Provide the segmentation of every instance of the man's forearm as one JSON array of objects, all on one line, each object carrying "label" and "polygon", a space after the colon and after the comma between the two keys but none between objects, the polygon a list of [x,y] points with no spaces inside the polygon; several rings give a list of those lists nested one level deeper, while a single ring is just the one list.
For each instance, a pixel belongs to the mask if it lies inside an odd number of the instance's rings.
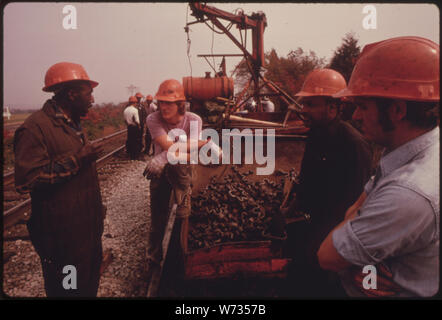
[{"label": "man's forearm", "polygon": [[57,161],[51,161],[50,163],[35,170],[38,170],[38,174],[34,176],[34,178],[24,184],[16,186],[17,191],[21,193],[26,193],[31,191],[36,188],[46,185],[56,184],[64,182],[69,180],[78,173],[80,166],[78,161],[75,156],[68,156],[68,157],[61,159]]},{"label": "man's forearm", "polygon": [[366,198],[366,194],[367,193],[363,192],[353,205],[349,208],[345,214],[345,219],[341,222],[328,233],[330,234],[326,237],[331,237],[333,232],[338,229],[342,227],[345,223],[355,218],[359,209],[362,205]]},{"label": "man's forearm", "polygon": [[344,220],[335,227],[327,236],[321,244],[317,254],[319,263],[322,269],[338,272],[343,269],[347,268],[352,265],[347,261],[339,254],[334,246],[332,237],[334,231],[339,229],[344,226],[347,222],[353,220],[357,215],[359,209],[365,201],[367,195],[364,191],[358,199],[346,212]]},{"label": "man's forearm", "polygon": [[207,143],[207,141],[199,140],[188,139],[187,142],[177,142],[174,144],[178,144],[178,148],[179,150],[184,149],[189,153],[195,150],[198,150]]}]

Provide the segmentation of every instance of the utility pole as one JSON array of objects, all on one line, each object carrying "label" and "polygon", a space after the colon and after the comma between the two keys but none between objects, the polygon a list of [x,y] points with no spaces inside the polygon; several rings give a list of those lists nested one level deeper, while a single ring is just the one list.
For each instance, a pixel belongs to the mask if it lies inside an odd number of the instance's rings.
[{"label": "utility pole", "polygon": [[131,84],[127,87],[125,88],[127,88],[130,95],[131,96],[133,96],[135,91],[136,91],[140,88],[139,87],[135,86],[132,84]]}]

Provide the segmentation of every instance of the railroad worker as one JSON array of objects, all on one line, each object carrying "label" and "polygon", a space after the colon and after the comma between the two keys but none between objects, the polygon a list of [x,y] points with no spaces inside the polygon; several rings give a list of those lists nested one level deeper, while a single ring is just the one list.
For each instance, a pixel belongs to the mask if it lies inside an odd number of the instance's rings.
[{"label": "railroad worker", "polygon": [[[32,204],[32,213],[27,225],[32,243],[41,260],[45,288],[47,297],[96,297],[100,275],[99,271],[102,258],[102,246],[101,239],[105,209],[102,202],[95,161],[102,150],[101,144],[90,144],[83,132],[80,123],[80,117],[85,116],[94,101],[92,93],[98,83],[89,79],[85,70],[81,65],[62,61],[50,67],[46,73],[43,91],[55,93],[53,97],[45,102],[42,109],[32,114],[17,130],[14,137],[15,169],[15,182],[18,193],[30,193]],[[70,283],[73,288],[65,287],[66,276],[75,272],[76,280],[71,279]]]},{"label": "railroad worker", "polygon": [[[178,80],[170,79],[161,83],[155,98],[158,102],[159,110],[149,115],[147,119],[147,126],[151,134],[155,147],[155,155],[147,164],[144,174],[150,180],[151,222],[151,227],[149,235],[149,244],[147,252],[148,265],[150,274],[158,267],[163,258],[162,243],[166,224],[168,220],[169,202],[173,191],[173,200],[177,205],[176,216],[181,224],[180,241],[183,254],[187,249],[187,236],[188,218],[191,209],[190,204],[192,173],[192,167],[189,163],[191,150],[190,138],[192,138],[190,134],[191,127],[197,127],[199,137],[202,130],[202,119],[194,113],[185,111],[185,101],[184,88]],[[174,129],[183,129],[187,137],[177,136],[180,142],[185,144],[184,148],[187,152],[177,156],[181,159],[185,160],[187,164],[168,164],[167,154],[170,148],[176,142],[168,140],[168,133]],[[208,142],[199,140],[197,144],[198,149]]]},{"label": "railroad worker", "polygon": [[137,100],[135,96],[131,96],[125,109],[123,113],[124,117],[127,127],[127,131],[126,150],[129,155],[131,160],[135,160],[139,155],[141,148],[141,134],[142,134],[139,115],[137,107],[136,108]]},{"label": "railroad worker", "polygon": [[141,100],[145,97],[139,92],[138,91],[135,95],[137,102],[137,106],[140,105],[141,105]]},{"label": "railroad worker", "polygon": [[144,118],[144,122],[146,123],[145,144],[145,151],[144,149],[145,154],[150,155],[151,155],[150,150],[151,148],[152,138],[150,134],[149,130],[147,127],[147,116],[156,111],[157,111],[157,106],[153,103],[153,99],[152,95],[148,94],[147,96],[146,94],[145,104],[144,108],[146,113],[146,117]]},{"label": "railroad worker", "polygon": [[291,251],[295,247],[293,271],[299,276],[297,287],[302,289],[301,295],[320,296],[327,296],[343,293],[334,291],[335,283],[339,284],[339,280],[334,274],[321,270],[317,260],[316,253],[322,241],[331,230],[343,219],[345,211],[359,196],[370,176],[372,155],[370,146],[356,129],[339,118],[339,101],[331,96],[347,86],[342,74],[330,69],[315,69],[307,76],[302,88],[296,95],[303,107],[301,112],[307,125],[310,129],[306,143],[299,178],[299,184],[295,184],[292,190],[296,195],[286,210],[289,215],[297,211],[308,213],[311,218],[311,223],[301,225],[297,224],[289,225],[287,229]]},{"label": "railroad worker", "polygon": [[[375,175],[366,185],[359,199],[346,213],[345,219],[329,234],[321,245],[318,255],[320,264],[324,269],[339,272],[344,288],[349,296],[384,296],[391,295],[403,297],[418,296],[428,297],[437,294],[439,286],[439,244],[440,202],[439,131],[438,124],[440,91],[439,68],[440,50],[439,45],[427,39],[418,37],[398,37],[367,45],[363,50],[355,66],[347,89],[338,93],[335,97],[350,97],[357,106],[352,119],[360,122],[364,136],[385,148]],[[370,273],[373,277],[373,270],[366,274],[361,271],[368,265],[374,266],[376,270],[377,290],[363,285],[364,278]]]},{"label": "railroad worker", "polygon": [[138,109],[140,124],[141,133],[140,146],[139,145],[140,152],[142,151],[144,146],[143,146],[145,138],[144,139],[145,131],[145,122],[147,115],[147,113],[144,107],[144,103],[140,101],[145,97],[139,92],[137,92],[135,96],[137,100],[136,108]]},{"label": "railroad worker", "polygon": [[273,102],[270,100],[268,96],[264,96],[262,103],[264,113],[265,112],[273,112],[275,111],[275,107]]}]

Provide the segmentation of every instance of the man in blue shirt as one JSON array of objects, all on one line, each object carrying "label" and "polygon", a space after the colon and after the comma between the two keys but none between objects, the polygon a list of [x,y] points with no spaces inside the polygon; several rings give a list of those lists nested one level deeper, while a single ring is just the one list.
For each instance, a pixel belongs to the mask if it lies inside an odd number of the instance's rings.
[{"label": "man in blue shirt", "polygon": [[438,126],[439,90],[439,45],[421,37],[399,37],[368,45],[364,49],[354,68],[348,87],[334,96],[351,98],[357,107],[352,119],[360,122],[362,131],[365,137],[385,148],[375,176],[367,183],[361,196],[347,211],[344,219],[324,240],[318,252],[319,263],[323,269],[335,271],[340,275],[343,286],[349,296],[372,296],[427,297],[435,295],[439,288],[439,193],[439,130]]}]

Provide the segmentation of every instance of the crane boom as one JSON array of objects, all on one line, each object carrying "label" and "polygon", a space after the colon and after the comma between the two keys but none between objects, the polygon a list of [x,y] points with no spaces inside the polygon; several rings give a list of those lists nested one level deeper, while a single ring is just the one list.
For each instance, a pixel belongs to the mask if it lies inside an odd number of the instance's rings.
[{"label": "crane boom", "polygon": [[[282,96],[282,100],[290,106],[283,124],[284,126],[292,110],[302,119],[304,118],[299,113],[300,107],[295,99],[265,78],[261,73],[261,67],[265,64],[264,47],[264,31],[267,26],[267,18],[263,12],[253,13],[250,15],[245,15],[242,11],[237,14],[221,10],[212,6],[209,6],[204,3],[190,2],[189,5],[192,11],[192,14],[198,21],[186,24],[186,32],[188,32],[188,25],[199,22],[205,22],[209,20],[218,28],[223,31],[243,53],[245,58],[246,63],[252,76],[248,84],[245,89],[249,88],[250,83],[254,82],[253,91],[253,96],[257,102],[259,111],[262,111],[262,106],[260,98],[260,89],[265,86]],[[246,31],[251,28],[252,34],[252,54],[247,50],[246,45],[242,43],[242,38],[241,29]],[[241,42],[230,32],[230,28],[226,27],[219,19],[226,20],[235,25],[240,30]],[[241,107],[250,97],[236,105],[235,110]],[[265,83],[260,85],[260,79]]]},{"label": "crane boom", "polygon": [[[261,12],[250,15],[246,15],[242,12],[238,14],[230,13],[202,3],[194,2],[190,2],[189,5],[192,11],[192,15],[196,17],[200,21],[204,21],[206,16],[215,25],[225,33],[240,49],[247,57],[251,58],[253,68],[259,72],[260,67],[264,64],[264,55],[263,36],[264,30],[267,25],[267,22],[265,14]],[[236,25],[238,29],[242,30],[252,29],[252,55],[247,50],[227,29],[218,19],[226,20]]]}]

